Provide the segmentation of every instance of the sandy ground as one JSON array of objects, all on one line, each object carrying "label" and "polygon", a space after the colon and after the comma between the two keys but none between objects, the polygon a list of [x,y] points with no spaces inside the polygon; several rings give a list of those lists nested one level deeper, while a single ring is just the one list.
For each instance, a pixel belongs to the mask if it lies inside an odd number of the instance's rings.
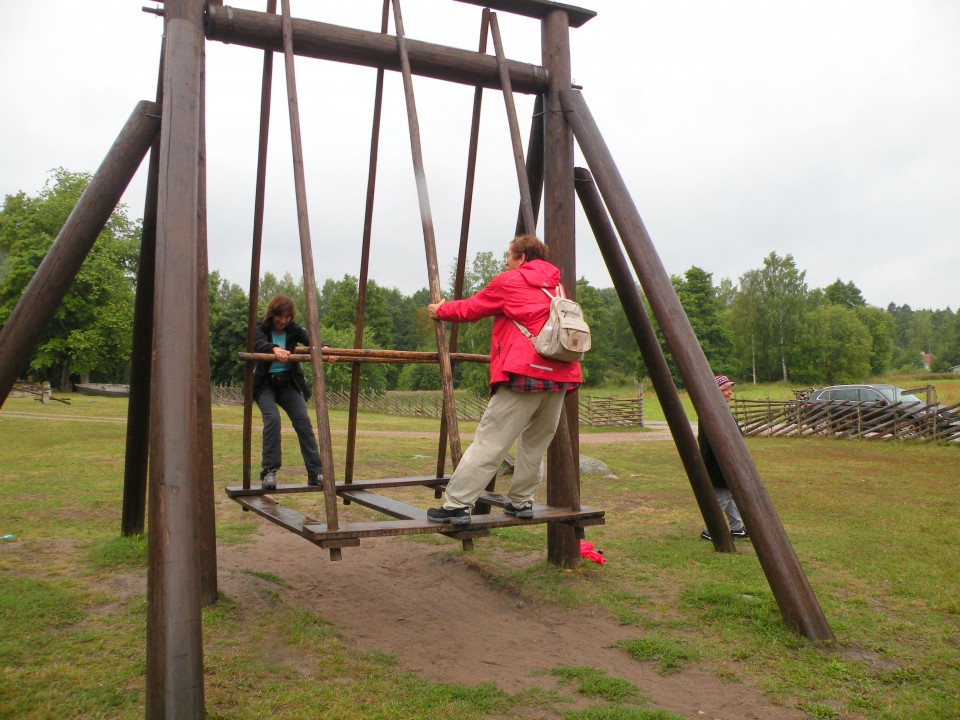
[{"label": "sandy ground", "polygon": [[663,676],[654,664],[632,660],[623,650],[610,646],[637,633],[607,617],[579,615],[554,605],[533,603],[492,585],[468,563],[433,546],[403,538],[366,539],[359,548],[345,548],[343,561],[330,561],[327,553],[297,536],[266,523],[257,542],[240,548],[220,548],[218,557],[220,591],[251,601],[278,592],[277,586],[243,570],[275,573],[291,585],[278,590],[283,601],[318,614],[335,624],[361,650],[387,652],[398,658],[398,670],[413,672],[429,680],[476,685],[490,680],[510,693],[556,686],[555,677],[536,673],[560,665],[590,666],[635,684],[649,700],[649,707],[667,710],[691,719],[726,720],[803,720],[803,712],[774,705],[750,684],[720,679],[713,672],[695,667]]}]

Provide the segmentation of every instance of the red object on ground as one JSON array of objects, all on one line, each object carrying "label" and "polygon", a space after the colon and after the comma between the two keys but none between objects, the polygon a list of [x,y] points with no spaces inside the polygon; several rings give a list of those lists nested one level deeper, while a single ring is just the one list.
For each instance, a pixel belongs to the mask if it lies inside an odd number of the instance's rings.
[{"label": "red object on ground", "polygon": [[580,554],[582,558],[590,560],[601,565],[605,564],[606,560],[602,553],[594,551],[594,546],[592,542],[581,540],[580,543]]}]

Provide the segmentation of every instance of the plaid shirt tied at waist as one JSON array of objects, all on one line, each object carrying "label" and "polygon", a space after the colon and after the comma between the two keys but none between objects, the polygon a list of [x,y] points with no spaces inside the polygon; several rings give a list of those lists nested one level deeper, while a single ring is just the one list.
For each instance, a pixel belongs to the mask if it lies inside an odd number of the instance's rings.
[{"label": "plaid shirt tied at waist", "polygon": [[558,382],[549,380],[530,377],[511,373],[509,377],[509,381],[505,383],[497,383],[497,387],[505,387],[516,392],[527,393],[558,392],[567,392],[576,389],[581,384],[577,382]]}]

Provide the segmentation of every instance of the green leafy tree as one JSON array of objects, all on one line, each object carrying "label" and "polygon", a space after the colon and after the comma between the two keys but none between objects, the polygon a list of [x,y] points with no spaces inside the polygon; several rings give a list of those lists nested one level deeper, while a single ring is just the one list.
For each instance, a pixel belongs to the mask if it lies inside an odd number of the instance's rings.
[{"label": "green leafy tree", "polygon": [[755,380],[790,379],[790,370],[795,354],[801,351],[801,343],[806,331],[806,315],[808,307],[808,293],[803,272],[798,270],[791,255],[781,257],[773,252],[764,259],[763,268],[746,272],[739,280],[740,291],[734,301],[732,317],[745,324],[738,333],[740,342],[746,341],[746,347],[741,345],[737,354],[742,360],[746,357]]},{"label": "green leafy tree", "polygon": [[838,278],[835,282],[825,288],[823,292],[825,301],[831,304],[852,307],[862,307],[866,306],[866,302],[862,296],[861,292],[853,282],[844,283]]},{"label": "green leafy tree", "polygon": [[590,285],[584,277],[577,281],[577,300],[583,309],[584,317],[591,328],[592,347],[581,362],[584,384],[598,386],[607,383],[628,384],[636,380],[639,351],[628,322],[615,290],[611,288],[598,289]]},{"label": "green leafy tree", "polygon": [[946,336],[942,353],[937,356],[934,360],[933,370],[937,372],[944,372],[955,366],[960,365],[960,310],[953,315],[951,324],[945,331]]},{"label": "green leafy tree", "polygon": [[279,294],[286,295],[292,299],[297,310],[298,322],[306,328],[306,322],[305,318],[306,312],[305,296],[302,281],[295,281],[289,272],[285,273],[283,277],[279,278],[268,272],[263,277],[260,282],[258,298],[259,315],[261,318],[265,311],[270,299]]},{"label": "green leafy tree", "polygon": [[912,320],[907,330],[905,348],[919,356],[922,353],[932,353],[934,333],[933,320],[933,313],[925,308],[912,312]]},{"label": "green leafy tree", "polygon": [[722,278],[716,287],[716,296],[722,308],[726,311],[731,307],[737,292],[737,286],[728,278]]},{"label": "green leafy tree", "polygon": [[[319,309],[323,322],[331,327],[340,329],[355,326],[356,314],[358,303],[358,281],[356,277],[349,275],[344,275],[342,279],[338,281],[326,279],[320,292]],[[353,347],[353,339],[351,339],[348,347]]]},{"label": "green leafy tree", "polygon": [[244,379],[244,363],[237,359],[237,353],[246,350],[247,329],[249,309],[247,296],[241,287],[221,278],[219,272],[213,270],[209,276],[209,321],[211,382],[218,384],[241,385]]},{"label": "green leafy tree", "polygon": [[629,385],[635,382],[646,373],[640,371],[641,361],[638,347],[628,320],[615,289],[611,287],[596,290],[603,302],[607,313],[602,319],[603,325],[594,325],[592,316],[585,310],[585,318],[591,326],[594,343],[599,333],[603,336],[604,352],[607,359],[607,364],[602,381],[608,384]]},{"label": "green leafy tree", "polygon": [[441,390],[441,383],[439,367],[433,364],[409,364],[404,366],[399,375],[396,389],[404,391],[435,390]]},{"label": "green leafy tree", "polygon": [[[399,350],[415,350],[418,346],[418,342],[415,329],[417,312],[420,307],[414,298],[403,295],[398,289],[377,287],[390,321],[390,334],[392,338],[392,347]],[[429,291],[421,291],[426,293],[429,298]]]},{"label": "green leafy tree", "polygon": [[931,333],[932,337],[932,341],[930,345],[930,351],[933,356],[933,361],[930,369],[937,364],[936,360],[949,352],[949,345],[955,321],[955,315],[949,308],[944,310],[939,309],[932,311],[931,323],[932,327]]},{"label": "green leafy tree", "polygon": [[[464,273],[464,280],[462,297],[469,297],[478,292],[494,277],[505,269],[504,262],[494,253],[490,251],[483,251],[475,254],[470,262],[465,264]],[[456,270],[456,258],[450,268],[449,278],[450,298],[454,297]]]},{"label": "green leafy tree", "polygon": [[727,374],[734,371],[733,346],[731,336],[723,321],[723,307],[716,288],[712,284],[712,275],[693,265],[685,274],[683,278],[672,278],[675,290],[704,353],[715,374]]},{"label": "green leafy tree", "polygon": [[817,332],[806,335],[802,340],[802,352],[796,353],[799,360],[794,367],[793,377],[796,381],[806,384],[836,384],[861,382],[870,375],[871,339],[870,332],[851,309],[834,304],[825,304],[811,311],[809,319],[812,326],[817,327]]},{"label": "green leafy tree", "polygon": [[[350,390],[352,381],[352,365],[347,359],[324,363],[324,374],[325,384],[328,391],[346,392]],[[381,363],[362,363],[361,368],[361,388],[363,392],[382,392],[388,389],[388,365]],[[321,336],[324,343],[331,347],[353,348],[355,331],[352,326],[344,328],[334,328],[323,324],[321,328]],[[379,349],[377,344],[371,333],[365,329],[362,337],[363,347],[369,349]],[[309,363],[304,363],[304,372],[311,376]]]},{"label": "green leafy tree", "polygon": [[581,277],[577,282],[576,300],[581,306],[584,316],[591,328],[591,350],[586,354],[581,362],[581,369],[584,383],[598,385],[603,383],[610,369],[612,346],[612,340],[604,330],[610,326],[610,309],[607,305],[605,297],[595,288],[591,286],[585,278]]},{"label": "green leafy tree", "polygon": [[729,308],[725,314],[727,325],[731,332],[733,343],[733,350],[739,369],[735,374],[751,378],[754,383],[760,382],[762,377],[760,367],[762,363],[760,341],[761,284],[758,271],[752,271],[741,276],[738,291],[733,295]]},{"label": "green leafy tree", "polygon": [[[694,265],[682,276],[671,276],[670,280],[697,339],[713,371],[718,374],[733,374],[738,365],[734,353],[734,346],[731,335],[724,321],[724,309],[717,290],[712,283],[712,275]],[[657,335],[660,345],[675,383],[679,386],[684,385],[677,366],[667,346],[662,330],[645,297],[644,303]]]},{"label": "green leafy tree", "polygon": [[[97,239],[52,320],[44,330],[38,345],[31,353],[27,371],[36,378],[49,381],[62,388],[69,386],[71,373],[113,383],[124,380],[127,374],[131,345],[135,275],[141,229],[139,223],[128,218],[126,208],[121,204],[113,213]],[[20,193],[5,198],[0,218],[0,323],[6,322],[42,260],[90,181],[92,176],[57,168],[35,197]]]},{"label": "green leafy tree", "polygon": [[880,375],[886,372],[891,366],[893,354],[892,330],[893,320],[889,315],[879,308],[864,305],[856,308],[855,315],[871,336],[870,369],[870,375]]},{"label": "green leafy tree", "polygon": [[[359,296],[359,280],[351,275],[344,275],[340,281],[326,280],[320,295],[319,309],[324,324],[336,328],[348,328],[355,327]],[[374,281],[368,281],[366,289],[364,319],[364,337],[369,332],[379,348],[393,348],[393,322],[387,304],[388,293],[384,292]],[[354,339],[351,339],[347,347],[354,347]]]}]

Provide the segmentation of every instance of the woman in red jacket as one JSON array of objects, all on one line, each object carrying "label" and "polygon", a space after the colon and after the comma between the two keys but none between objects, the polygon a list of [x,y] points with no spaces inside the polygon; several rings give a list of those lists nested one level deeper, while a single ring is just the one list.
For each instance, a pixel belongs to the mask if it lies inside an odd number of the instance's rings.
[{"label": "woman in red jacket", "polygon": [[504,512],[520,518],[533,518],[533,495],[541,479],[541,460],[557,429],[565,393],[579,386],[582,378],[579,363],[546,359],[535,352],[533,344],[517,327],[518,322],[536,336],[548,318],[550,299],[544,290],[553,295],[560,282],[560,270],[546,261],[548,247],[532,235],[520,235],[509,244],[506,259],[507,270],[496,277],[482,290],[468,299],[430,304],[427,308],[431,318],[456,322],[471,322],[493,316],[490,356],[490,400],[470,446],[464,454],[447,487],[442,508],[427,510],[428,520],[463,526],[470,523],[470,510],[497,470],[513,444],[518,443],[512,484],[506,494]]}]

